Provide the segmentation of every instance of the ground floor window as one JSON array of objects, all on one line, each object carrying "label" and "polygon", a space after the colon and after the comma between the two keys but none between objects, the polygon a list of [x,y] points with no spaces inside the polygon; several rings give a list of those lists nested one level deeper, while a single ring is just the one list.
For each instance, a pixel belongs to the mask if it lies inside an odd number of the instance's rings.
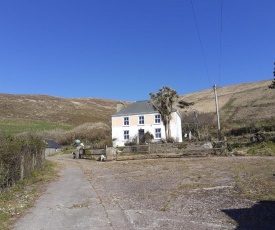
[{"label": "ground floor window", "polygon": [[129,130],[125,130],[124,133],[124,140],[129,140]]},{"label": "ground floor window", "polygon": [[155,137],[156,139],[160,139],[161,137],[161,129],[160,128],[156,128],[155,131]]}]

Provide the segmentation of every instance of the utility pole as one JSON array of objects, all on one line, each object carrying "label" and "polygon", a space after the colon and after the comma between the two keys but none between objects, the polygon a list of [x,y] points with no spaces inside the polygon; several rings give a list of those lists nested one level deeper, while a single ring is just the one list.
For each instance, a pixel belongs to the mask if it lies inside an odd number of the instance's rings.
[{"label": "utility pole", "polygon": [[213,87],[214,91],[215,98],[216,108],[217,119],[218,125],[218,139],[221,140],[220,124],[219,109],[218,104],[218,100],[216,84],[215,83]]}]

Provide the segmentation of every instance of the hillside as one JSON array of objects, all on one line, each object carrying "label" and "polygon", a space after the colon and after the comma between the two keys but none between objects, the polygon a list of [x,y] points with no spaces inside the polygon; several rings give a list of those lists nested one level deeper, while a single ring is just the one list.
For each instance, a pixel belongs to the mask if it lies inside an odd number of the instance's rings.
[{"label": "hillside", "polygon": [[[49,130],[59,128],[66,130],[72,129],[74,127],[88,123],[104,123],[110,126],[111,122],[111,115],[116,112],[116,105],[118,101],[113,100],[90,98],[63,98],[44,95],[22,95],[0,94],[0,130],[9,130],[16,126],[20,126],[20,130],[28,130],[28,127],[32,125],[35,128],[29,130]],[[263,120],[271,120],[275,118],[275,90],[268,88],[272,80],[263,81],[222,87],[217,89],[219,104],[221,121],[224,123],[234,123],[239,122],[244,123],[248,121],[253,122],[257,122]],[[180,96],[179,100],[183,100],[189,102],[194,102],[193,108],[200,113],[215,113],[215,101],[213,89],[209,89],[202,91]],[[188,109],[182,109],[182,112],[188,111]],[[130,102],[123,102],[127,104]]]},{"label": "hillside", "polygon": [[75,126],[85,123],[103,122],[109,124],[110,124],[110,115],[116,111],[116,101],[114,100],[97,99],[91,98],[79,99],[75,98],[73,99],[56,97],[44,95],[22,95],[0,94],[0,118],[5,119],[22,119],[42,121]]},{"label": "hillside", "polygon": [[[255,82],[229,86],[218,88],[217,90],[219,105],[220,117],[222,121],[231,122],[243,122],[248,121],[255,122],[261,120],[270,120],[275,118],[275,89],[269,89],[267,86],[271,84],[271,80],[267,80],[265,81]],[[200,113],[215,113],[216,109],[215,104],[215,98],[213,89],[208,89],[210,90],[206,90],[189,94],[183,95],[178,99],[190,102],[195,102],[193,108]]]}]

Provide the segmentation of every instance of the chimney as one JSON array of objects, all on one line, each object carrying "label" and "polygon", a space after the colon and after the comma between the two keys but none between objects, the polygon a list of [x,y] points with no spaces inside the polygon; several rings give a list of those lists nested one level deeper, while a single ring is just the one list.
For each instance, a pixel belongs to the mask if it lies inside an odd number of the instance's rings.
[{"label": "chimney", "polygon": [[126,106],[121,102],[118,102],[116,107],[117,111],[118,112]]}]

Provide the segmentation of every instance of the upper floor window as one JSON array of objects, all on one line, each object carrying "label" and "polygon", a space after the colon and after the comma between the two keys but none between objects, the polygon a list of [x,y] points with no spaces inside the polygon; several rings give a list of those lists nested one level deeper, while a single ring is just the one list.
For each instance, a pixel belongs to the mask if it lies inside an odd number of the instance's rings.
[{"label": "upper floor window", "polygon": [[155,116],[155,123],[160,123],[161,122],[161,118],[160,114],[156,115]]},{"label": "upper floor window", "polygon": [[144,124],[144,116],[139,116],[139,124]]},{"label": "upper floor window", "polygon": [[124,117],[124,125],[127,126],[129,125],[129,117]]},{"label": "upper floor window", "polygon": [[161,129],[160,128],[156,128],[155,131],[155,138],[158,139],[156,138],[160,139],[161,137]]},{"label": "upper floor window", "polygon": [[124,133],[124,140],[129,140],[129,130],[125,130]]}]

